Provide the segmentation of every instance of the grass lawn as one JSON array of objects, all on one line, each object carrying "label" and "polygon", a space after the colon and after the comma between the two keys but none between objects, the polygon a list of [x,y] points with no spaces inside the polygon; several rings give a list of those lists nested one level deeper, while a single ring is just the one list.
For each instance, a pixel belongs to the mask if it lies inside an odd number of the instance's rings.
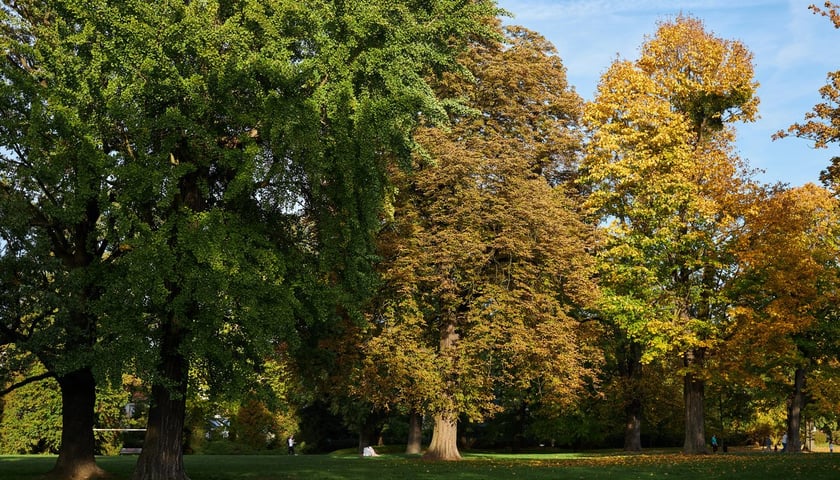
[{"label": "grass lawn", "polygon": [[[401,455],[384,455],[374,458],[363,458],[352,455],[325,455],[205,456],[197,455],[184,457],[187,471],[192,480],[309,480],[313,479],[336,480],[395,480],[434,479],[491,480],[495,479],[572,480],[606,479],[610,480],[655,479],[706,480],[715,479],[763,480],[802,478],[810,480],[834,480],[840,478],[840,454],[815,453],[792,456],[772,453],[734,453],[699,456],[686,456],[676,453],[654,452],[631,455],[598,452],[594,453],[541,454],[467,454],[462,462],[432,463]],[[37,479],[54,465],[55,456],[0,456],[0,480]],[[114,480],[128,480],[137,457],[100,457],[97,462],[114,476]]]}]

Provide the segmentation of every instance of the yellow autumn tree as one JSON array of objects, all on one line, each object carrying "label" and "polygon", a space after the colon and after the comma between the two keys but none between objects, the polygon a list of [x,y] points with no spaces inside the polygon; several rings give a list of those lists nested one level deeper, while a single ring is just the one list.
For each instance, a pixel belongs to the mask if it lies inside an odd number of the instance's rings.
[{"label": "yellow autumn tree", "polygon": [[737,232],[744,207],[754,188],[742,161],[732,151],[734,136],[733,121],[753,121],[758,106],[751,54],[741,42],[722,39],[706,31],[702,22],[694,17],[681,16],[660,23],[655,35],[644,41],[637,61],[616,60],[602,77],[594,100],[585,107],[584,123],[590,133],[580,181],[591,193],[586,203],[602,224],[606,239],[599,254],[604,293],[601,309],[604,316],[641,347],[642,362],[677,355],[682,359],[684,383],[686,453],[705,453],[704,400],[706,358],[717,346],[727,303],[720,293],[732,263],[729,244]]}]

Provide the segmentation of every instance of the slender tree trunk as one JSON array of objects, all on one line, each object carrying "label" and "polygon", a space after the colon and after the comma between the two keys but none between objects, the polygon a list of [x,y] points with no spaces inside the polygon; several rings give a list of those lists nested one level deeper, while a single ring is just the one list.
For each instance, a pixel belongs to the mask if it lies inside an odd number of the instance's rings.
[{"label": "slender tree trunk", "polygon": [[184,468],[183,457],[184,428],[186,415],[186,404],[188,360],[178,352],[184,336],[176,330],[175,322],[171,320],[165,328],[162,344],[161,357],[162,363],[161,367],[162,381],[156,382],[152,387],[152,395],[146,434],[142,451],[134,471],[133,480],[189,480]]},{"label": "slender tree trunk", "polygon": [[449,461],[460,460],[461,456],[458,450],[457,443],[457,420],[453,414],[439,414],[434,417],[435,424],[430,445],[423,458],[431,460],[442,460]]},{"label": "slender tree trunk", "polygon": [[61,445],[58,458],[52,471],[48,474],[50,478],[82,480],[105,477],[106,472],[97,466],[95,461],[94,414],[96,395],[96,384],[90,368],[82,368],[57,378],[62,398],[62,424]]},{"label": "slender tree trunk", "polygon": [[421,453],[422,447],[422,415],[414,409],[409,416],[409,427],[406,454],[410,454],[412,455]]},{"label": "slender tree trunk", "polygon": [[786,453],[800,453],[802,450],[802,444],[800,436],[801,419],[806,400],[804,393],[806,374],[806,369],[803,367],[799,367],[795,370],[794,377],[794,390],[790,398],[788,409],[787,428],[788,442],[786,448]]},{"label": "slender tree trunk", "polygon": [[624,451],[641,451],[641,425],[642,403],[640,389],[640,385],[642,373],[641,356],[641,348],[637,343],[630,341],[626,358],[623,367],[623,373],[627,381],[627,386],[625,402],[625,428]]},{"label": "slender tree trunk", "polygon": [[378,445],[379,431],[375,424],[365,423],[359,428],[358,443],[358,453],[362,454],[365,448],[369,446]]},{"label": "slender tree trunk", "polygon": [[684,376],[685,428],[684,454],[700,454],[707,453],[705,440],[704,413],[705,381],[694,373],[692,367],[697,368],[702,365],[703,353],[700,349],[685,354],[684,361],[688,370]]}]

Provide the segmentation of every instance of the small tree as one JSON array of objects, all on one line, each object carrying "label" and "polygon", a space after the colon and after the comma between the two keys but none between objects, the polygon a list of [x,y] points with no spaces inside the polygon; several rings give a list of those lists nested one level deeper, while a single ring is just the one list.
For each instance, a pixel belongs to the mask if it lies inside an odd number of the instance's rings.
[{"label": "small tree", "polygon": [[282,434],[278,429],[275,417],[269,412],[264,403],[253,395],[248,395],[240,406],[233,423],[233,429],[237,442],[242,443],[257,451],[266,449],[273,444],[277,442]]}]

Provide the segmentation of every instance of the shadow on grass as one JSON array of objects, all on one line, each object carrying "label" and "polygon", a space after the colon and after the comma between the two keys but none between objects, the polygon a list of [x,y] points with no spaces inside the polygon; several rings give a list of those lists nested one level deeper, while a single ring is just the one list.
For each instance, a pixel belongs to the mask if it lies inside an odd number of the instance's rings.
[{"label": "shadow on grass", "polygon": [[[813,480],[834,480],[840,477],[840,455],[820,454],[787,455],[768,453],[738,453],[692,456],[669,452],[645,452],[641,454],[626,454],[622,452],[595,452],[540,454],[536,453],[508,454],[482,452],[466,454],[462,462],[427,462],[414,455],[388,454],[373,458],[363,458],[352,454],[277,456],[226,456],[196,455],[184,457],[187,471],[192,480],[429,480],[435,479],[488,480],[517,478],[533,480],[590,479],[628,480],[633,479],[665,479],[706,480],[715,479],[768,480],[798,478]],[[36,480],[54,465],[55,456],[0,456],[0,480]],[[118,480],[129,480],[137,457],[100,457],[97,462]]]}]

